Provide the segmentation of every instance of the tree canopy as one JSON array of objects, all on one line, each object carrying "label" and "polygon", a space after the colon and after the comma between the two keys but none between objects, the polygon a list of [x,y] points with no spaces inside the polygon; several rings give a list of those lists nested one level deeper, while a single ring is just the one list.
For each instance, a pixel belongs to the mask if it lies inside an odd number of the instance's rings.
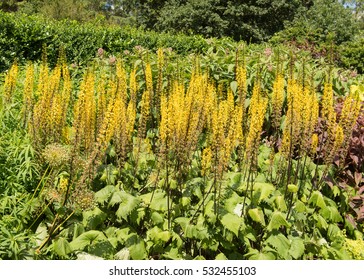
[{"label": "tree canopy", "polygon": [[322,34],[324,38],[330,30],[334,32],[338,43],[349,40],[356,31],[357,27],[354,22],[363,21],[364,0],[358,0],[238,0],[234,1],[228,0],[111,0],[104,1],[96,0],[29,0],[25,1],[17,0],[1,0],[0,9],[11,11],[19,10],[28,14],[39,13],[58,19],[68,18],[80,21],[85,21],[97,18],[104,18],[114,23],[125,25],[126,24],[151,30],[174,33],[200,34],[206,37],[218,37],[229,36],[236,40],[244,40],[250,42],[258,42],[265,41],[286,27],[299,29],[303,34],[307,31]]}]

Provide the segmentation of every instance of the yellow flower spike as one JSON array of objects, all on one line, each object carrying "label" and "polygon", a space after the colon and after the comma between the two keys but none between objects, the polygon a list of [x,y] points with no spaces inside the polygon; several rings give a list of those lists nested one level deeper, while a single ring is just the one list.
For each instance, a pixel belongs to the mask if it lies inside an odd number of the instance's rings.
[{"label": "yellow flower spike", "polygon": [[127,101],[127,83],[126,72],[122,64],[121,60],[119,60],[116,65],[116,69],[117,87],[117,94],[120,95],[124,103],[128,102]]},{"label": "yellow flower spike", "polygon": [[316,154],[318,145],[319,143],[319,139],[317,134],[316,133],[312,135],[311,144],[311,152],[313,155]]},{"label": "yellow flower spike", "polygon": [[325,83],[324,85],[324,89],[321,102],[322,104],[322,108],[321,113],[322,111],[322,117],[327,120],[329,126],[333,126],[333,124],[335,121],[335,114],[333,106],[333,91],[332,84],[330,83]]},{"label": "yellow flower spike", "polygon": [[129,83],[130,99],[136,104],[137,93],[138,89],[136,77],[136,73],[137,69],[135,68],[131,71],[129,79]]},{"label": "yellow flower spike", "polygon": [[247,72],[245,67],[239,66],[238,66],[236,70],[237,76],[236,74],[236,78],[238,86],[238,90],[239,100],[240,104],[244,104],[245,102],[247,91]]},{"label": "yellow flower spike", "polygon": [[9,102],[15,89],[17,76],[18,74],[18,65],[16,61],[11,67],[9,71],[5,77],[4,90],[4,98],[6,103]]},{"label": "yellow flower spike", "polygon": [[203,176],[207,176],[212,165],[212,152],[210,147],[208,147],[204,149],[202,153],[201,164],[201,173]]}]

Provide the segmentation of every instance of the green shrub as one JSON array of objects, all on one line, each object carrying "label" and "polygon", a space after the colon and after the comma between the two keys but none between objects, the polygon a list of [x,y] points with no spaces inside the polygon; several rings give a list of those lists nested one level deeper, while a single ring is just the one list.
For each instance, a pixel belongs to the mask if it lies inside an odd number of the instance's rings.
[{"label": "green shrub", "polygon": [[102,48],[108,53],[116,54],[126,50],[132,51],[135,46],[141,46],[150,50],[155,51],[160,47],[171,47],[176,53],[185,54],[192,52],[200,53],[208,48],[208,43],[200,36],[172,35],[165,33],[148,32],[130,27],[104,26],[96,22],[90,22],[83,24],[71,20],[56,21],[37,16],[30,16],[19,14],[12,14],[0,12],[0,71],[6,70],[15,59],[21,62],[39,60],[42,54],[42,46],[46,44],[47,48],[48,62],[53,65],[57,59],[59,46],[64,46],[66,50],[66,55],[70,61],[79,64],[87,63],[94,57],[98,49]]},{"label": "green shrub", "polygon": [[341,59],[343,66],[348,68],[350,67],[356,69],[358,73],[364,73],[364,38],[360,38],[360,39],[343,44],[340,50],[341,58]]}]

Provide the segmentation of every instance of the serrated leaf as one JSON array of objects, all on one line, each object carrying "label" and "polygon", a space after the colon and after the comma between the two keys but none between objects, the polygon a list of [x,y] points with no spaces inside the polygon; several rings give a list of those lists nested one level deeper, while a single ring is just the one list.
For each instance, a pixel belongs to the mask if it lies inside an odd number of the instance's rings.
[{"label": "serrated leaf", "polygon": [[90,244],[90,245],[87,249],[87,250],[90,254],[105,258],[106,259],[110,259],[114,256],[115,252],[115,250],[113,246],[109,240],[103,240]]},{"label": "serrated leaf", "polygon": [[291,226],[290,225],[287,221],[283,213],[279,212],[280,211],[275,211],[272,215],[269,223],[266,230],[271,231],[275,229],[279,229],[282,226],[287,227]]},{"label": "serrated leaf", "polygon": [[125,243],[131,234],[130,232],[130,228],[129,227],[125,227],[127,228],[118,229],[116,233],[117,238],[121,243]]},{"label": "serrated leaf", "polygon": [[275,198],[275,203],[278,210],[282,211],[286,211],[287,209],[286,201],[285,200],[284,196],[280,195],[277,195]]},{"label": "serrated leaf", "polygon": [[164,223],[164,221],[165,221],[163,216],[159,213],[157,212],[153,212],[151,215],[151,219],[156,225]]},{"label": "serrated leaf", "polygon": [[191,204],[191,200],[190,197],[183,196],[181,199],[181,203],[183,207],[187,206]]},{"label": "serrated leaf", "polygon": [[237,236],[238,236],[239,232],[239,230],[243,222],[243,219],[235,214],[228,213],[224,215],[223,215],[221,219],[221,222],[223,226],[232,232]]},{"label": "serrated leaf", "polygon": [[167,199],[166,195],[164,191],[157,189],[159,190],[155,190],[154,193],[152,192],[142,195],[140,197],[144,203],[144,204],[149,205],[150,208],[157,211],[161,211],[162,212],[167,210]]},{"label": "serrated leaf", "polygon": [[297,211],[299,213],[304,213],[306,211],[306,207],[304,203],[298,200],[298,202],[297,200],[294,207],[295,211]]},{"label": "serrated leaf", "polygon": [[106,220],[107,216],[105,213],[98,208],[97,207],[92,210],[83,212],[83,224],[86,229],[95,229]]},{"label": "serrated leaf", "polygon": [[149,239],[153,241],[155,243],[164,243],[168,242],[171,237],[171,235],[169,231],[164,231],[159,228],[159,227],[156,226],[151,229],[147,231],[147,235]]},{"label": "serrated leaf", "polygon": [[144,240],[137,235],[136,234],[132,234],[128,239],[126,243],[127,246],[130,252],[131,259],[136,260],[142,260],[147,258],[147,254],[145,246]]},{"label": "serrated leaf", "polygon": [[333,206],[328,206],[321,209],[320,212],[323,217],[329,221],[336,223],[338,222],[342,222],[343,220],[337,208]]},{"label": "serrated leaf", "polygon": [[316,223],[317,228],[322,229],[326,229],[328,228],[328,224],[324,218],[319,214],[314,214],[313,217],[316,220],[317,224]]},{"label": "serrated leaf", "polygon": [[302,239],[297,237],[293,237],[294,238],[290,239],[291,241],[291,246],[289,252],[289,253],[294,259],[298,259],[303,255],[305,250],[305,246],[303,241]]},{"label": "serrated leaf", "polygon": [[107,202],[109,200],[115,189],[115,186],[111,185],[109,185],[96,192],[95,195],[95,199],[98,203],[103,204]]},{"label": "serrated leaf", "polygon": [[253,196],[256,200],[258,204],[262,201],[267,199],[273,192],[275,189],[275,188],[272,184],[268,183],[255,182],[253,186],[254,192]]},{"label": "serrated leaf", "polygon": [[120,196],[121,199],[118,210],[116,211],[116,215],[119,219],[123,218],[121,219],[127,220],[128,217],[133,210],[139,205],[140,201],[139,199],[125,192],[120,192],[119,196]]},{"label": "serrated leaf", "polygon": [[314,206],[320,207],[321,208],[325,208],[326,206],[325,202],[324,201],[323,195],[318,191],[314,191],[311,196],[311,197],[308,202],[310,204]]},{"label": "serrated leaf", "polygon": [[327,231],[327,235],[329,238],[329,239],[333,241],[334,240],[337,238],[337,235],[341,235],[342,234],[340,228],[335,224],[330,224]]},{"label": "serrated leaf", "polygon": [[125,192],[121,191],[118,191],[113,193],[109,202],[109,206],[114,206],[115,204],[119,204],[122,200],[122,194]]},{"label": "serrated leaf", "polygon": [[249,209],[248,214],[251,218],[252,220],[261,224],[261,225],[265,226],[265,223],[264,214],[262,210],[258,208],[253,208],[255,209]]},{"label": "serrated leaf", "polygon": [[60,237],[53,243],[53,248],[55,252],[57,255],[65,257],[68,254],[72,252],[72,249],[69,243],[66,238]]},{"label": "serrated leaf", "polygon": [[182,229],[186,236],[187,237],[193,237],[192,230],[191,226],[190,219],[185,217],[179,217],[175,219],[175,222],[180,225]]},{"label": "serrated leaf", "polygon": [[229,198],[225,200],[225,206],[224,208],[231,213],[234,213],[234,209],[237,207],[235,206],[244,200],[235,192],[233,191],[229,194]]},{"label": "serrated leaf", "polygon": [[192,227],[192,231],[193,237],[199,240],[203,240],[210,239],[210,237],[208,233],[207,227],[204,224],[200,223],[196,224],[198,225],[193,225]]},{"label": "serrated leaf", "polygon": [[213,224],[216,222],[216,216],[214,212],[214,201],[210,200],[205,206],[205,216],[206,216],[208,221]]},{"label": "serrated leaf", "polygon": [[78,250],[83,250],[85,247],[93,242],[98,242],[104,240],[106,240],[106,237],[102,232],[94,230],[90,230],[82,234],[75,239],[70,243],[71,248],[73,251]]},{"label": "serrated leaf", "polygon": [[277,234],[274,234],[268,237],[268,238],[266,241],[267,244],[274,248],[280,257],[286,260],[289,259],[289,255],[288,253],[290,248],[290,244],[289,240],[282,234],[281,233]]}]

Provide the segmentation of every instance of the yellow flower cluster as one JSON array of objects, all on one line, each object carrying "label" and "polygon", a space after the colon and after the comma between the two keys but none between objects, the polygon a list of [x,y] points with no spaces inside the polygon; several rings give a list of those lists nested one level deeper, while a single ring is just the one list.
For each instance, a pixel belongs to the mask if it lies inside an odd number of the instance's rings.
[{"label": "yellow flower cluster", "polygon": [[319,101],[314,90],[308,86],[302,86],[296,79],[291,79],[288,81],[287,94],[288,110],[287,110],[282,142],[281,151],[285,156],[292,156],[293,149],[301,155],[309,153],[312,149],[311,144],[313,133],[318,121],[319,109]]},{"label": "yellow flower cluster", "polygon": [[94,90],[95,79],[95,75],[90,72],[86,72],[80,86],[80,90],[78,98],[74,107],[74,144],[75,148],[79,151],[84,150],[87,154],[91,153],[95,139],[96,108],[95,89]]},{"label": "yellow flower cluster", "polygon": [[5,77],[4,90],[4,102],[7,103],[9,102],[15,89],[17,79],[18,71],[18,64],[15,62],[11,67],[9,71]]},{"label": "yellow flower cluster", "polygon": [[176,154],[176,156],[189,161],[189,156],[194,150],[197,145],[198,138],[204,125],[204,113],[205,107],[203,101],[204,97],[204,93],[208,84],[206,75],[202,76],[196,75],[191,80],[187,92],[183,85],[177,81],[174,82],[169,97],[164,94],[161,97],[161,119],[159,127],[159,132],[161,143],[161,150],[163,153],[166,149],[173,150]]},{"label": "yellow flower cluster", "polygon": [[245,151],[245,160],[249,162],[255,162],[255,156],[256,156],[260,141],[266,111],[268,102],[267,98],[262,96],[259,82],[256,82],[254,86],[249,108],[248,117],[249,118],[248,123],[249,130],[246,138]]},{"label": "yellow flower cluster", "polygon": [[361,106],[360,94],[359,87],[355,85],[350,87],[350,91],[344,102],[340,117],[339,124],[341,128],[342,126],[344,136],[343,145],[343,149],[345,150],[348,148],[351,135],[351,133],[355,125],[360,112]]},{"label": "yellow flower cluster", "polygon": [[[68,135],[65,131],[67,113],[71,95],[72,84],[69,72],[67,66],[64,64],[58,64],[50,74],[47,64],[43,63],[40,69],[39,78],[37,84],[36,96],[32,95],[33,90],[34,74],[33,65],[28,65],[25,83],[26,86],[23,93],[24,103],[25,110],[31,109],[32,111],[29,123],[29,130],[35,141],[38,145],[43,146],[51,142],[69,142]],[[38,100],[35,104],[34,99]]]},{"label": "yellow flower cluster", "polygon": [[364,260],[364,240],[360,239],[355,240],[349,239],[346,238],[345,241],[344,245],[348,252],[352,254],[353,258],[356,260]]}]

